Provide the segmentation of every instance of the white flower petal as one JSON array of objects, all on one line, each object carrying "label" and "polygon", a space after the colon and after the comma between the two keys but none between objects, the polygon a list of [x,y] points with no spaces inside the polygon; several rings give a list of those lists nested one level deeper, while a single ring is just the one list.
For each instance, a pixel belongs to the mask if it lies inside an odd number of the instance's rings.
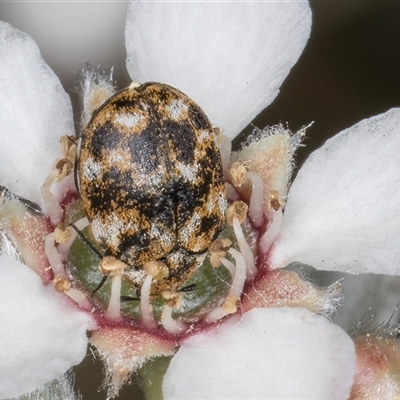
[{"label": "white flower petal", "polygon": [[37,203],[41,203],[40,187],[46,176],[50,173],[55,159],[60,153],[59,137],[66,134],[74,134],[71,103],[68,96],[63,89],[58,79],[42,59],[35,43],[29,36],[12,27],[6,23],[0,22],[0,123],[1,127],[0,166],[0,184],[5,186],[13,192]]},{"label": "white flower petal", "polygon": [[400,187],[400,109],[392,109],[386,113],[362,121],[327,141],[323,147],[312,154],[301,169],[290,189],[281,232],[271,252],[270,263],[273,268],[282,267],[293,261],[297,261],[311,265],[317,269],[364,273],[400,274],[400,203],[399,199]]},{"label": "white flower petal", "polygon": [[270,308],[268,309],[253,309],[241,318],[235,318],[208,332],[204,332],[187,339],[172,360],[164,380],[163,388],[165,400],[174,399],[314,399],[348,399],[355,369],[355,352],[353,342],[346,333],[323,317],[301,308]]},{"label": "white flower petal", "polygon": [[308,2],[212,2],[147,2],[139,1],[130,3],[126,27],[127,67],[131,78],[140,82],[151,81],[159,81],[177,87],[198,103],[205,111],[212,123],[222,128],[227,135],[234,137],[263,109],[272,102],[277,95],[281,84],[299,57],[308,39],[311,25],[311,13]]},{"label": "white flower petal", "polygon": [[0,395],[0,399],[15,397],[31,391],[43,384],[59,377],[72,366],[78,364],[86,354],[87,343],[86,330],[94,325],[88,314],[79,311],[62,295],[56,292],[52,286],[44,287],[39,277],[27,267],[19,262],[6,257],[0,257],[0,305]]}]

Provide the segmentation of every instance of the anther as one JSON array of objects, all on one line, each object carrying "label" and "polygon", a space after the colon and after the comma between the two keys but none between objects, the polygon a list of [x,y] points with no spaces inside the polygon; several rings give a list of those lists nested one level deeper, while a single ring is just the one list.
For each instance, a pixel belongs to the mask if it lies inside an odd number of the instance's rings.
[{"label": "anther", "polygon": [[70,174],[73,170],[73,162],[67,158],[63,158],[56,161],[55,168],[58,172],[58,174],[55,179],[57,182],[61,180]]},{"label": "anther", "polygon": [[210,254],[210,261],[211,265],[215,268],[219,267],[221,263],[220,259],[221,257],[225,257],[227,252],[229,249],[232,243],[230,239],[226,238],[222,238],[214,241],[211,245],[209,250]]},{"label": "anther", "polygon": [[54,236],[55,242],[59,244],[67,242],[71,237],[72,235],[72,229],[71,227],[61,223],[62,224],[58,224],[54,230]]},{"label": "anther", "polygon": [[247,204],[242,201],[234,201],[228,208],[226,212],[226,219],[228,224],[232,226],[233,224],[233,218],[235,217],[238,219],[239,223],[243,223],[245,220],[247,216],[248,207]]},{"label": "anther", "polygon": [[280,195],[279,191],[277,190],[270,190],[268,194],[268,206],[276,211],[277,211],[285,206],[285,202]]},{"label": "anther", "polygon": [[58,292],[64,292],[70,290],[72,285],[71,286],[71,281],[67,278],[62,276],[56,275],[52,281],[55,288]]}]

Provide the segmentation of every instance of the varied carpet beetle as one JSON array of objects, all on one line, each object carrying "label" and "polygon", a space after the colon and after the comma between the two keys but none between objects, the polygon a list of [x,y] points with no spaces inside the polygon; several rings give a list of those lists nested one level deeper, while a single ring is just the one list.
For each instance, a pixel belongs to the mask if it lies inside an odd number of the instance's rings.
[{"label": "varied carpet beetle", "polygon": [[77,164],[78,185],[81,197],[94,237],[105,256],[113,256],[127,264],[130,269],[140,270],[145,263],[151,261],[162,261],[167,265],[169,272],[164,289],[177,286],[187,278],[198,263],[199,256],[205,252],[223,229],[225,222],[226,199],[221,158],[216,142],[215,132],[205,114],[197,104],[179,90],[165,84],[155,83],[146,83],[139,86],[134,85],[113,95],[94,112],[82,135]]}]

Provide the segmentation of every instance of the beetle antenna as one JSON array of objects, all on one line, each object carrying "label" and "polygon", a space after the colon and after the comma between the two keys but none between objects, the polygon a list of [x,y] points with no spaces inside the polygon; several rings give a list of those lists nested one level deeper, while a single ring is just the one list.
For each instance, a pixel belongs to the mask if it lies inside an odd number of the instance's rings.
[{"label": "beetle antenna", "polygon": [[[72,223],[69,225],[75,230],[77,234],[84,243],[89,247],[91,251],[95,254],[102,260],[103,256],[93,245],[82,232],[78,227]],[[93,297],[96,292],[102,288],[108,277],[108,275],[104,275],[97,287],[92,291],[91,296]]]},{"label": "beetle antenna", "polygon": [[101,288],[104,284],[106,281],[108,277],[108,275],[104,275],[101,280],[97,287],[92,291],[91,296],[93,297],[97,291],[101,289]]},{"label": "beetle antenna", "polygon": [[78,142],[72,138],[73,137],[67,135],[67,140],[69,140],[69,141],[77,146],[78,144]]},{"label": "beetle antenna", "polygon": [[77,228],[74,224],[75,223],[71,223],[70,226],[75,230],[77,234],[81,239],[92,251],[94,253],[101,259],[103,258],[103,256],[93,245],[82,232],[82,231]]}]

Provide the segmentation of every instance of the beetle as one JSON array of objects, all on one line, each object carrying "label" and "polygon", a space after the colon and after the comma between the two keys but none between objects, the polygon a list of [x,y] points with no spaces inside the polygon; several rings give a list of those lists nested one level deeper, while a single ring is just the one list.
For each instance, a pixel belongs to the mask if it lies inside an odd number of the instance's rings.
[{"label": "beetle", "polygon": [[94,111],[82,135],[77,158],[77,185],[95,240],[105,256],[112,256],[127,264],[127,271],[142,271],[143,265],[150,261],[162,261],[168,267],[168,276],[159,283],[157,291],[174,290],[194,272],[205,257],[207,250],[225,226],[226,197],[222,163],[213,127],[204,112],[194,101],[177,89],[165,84],[150,82],[140,85],[133,85],[113,95]]}]

